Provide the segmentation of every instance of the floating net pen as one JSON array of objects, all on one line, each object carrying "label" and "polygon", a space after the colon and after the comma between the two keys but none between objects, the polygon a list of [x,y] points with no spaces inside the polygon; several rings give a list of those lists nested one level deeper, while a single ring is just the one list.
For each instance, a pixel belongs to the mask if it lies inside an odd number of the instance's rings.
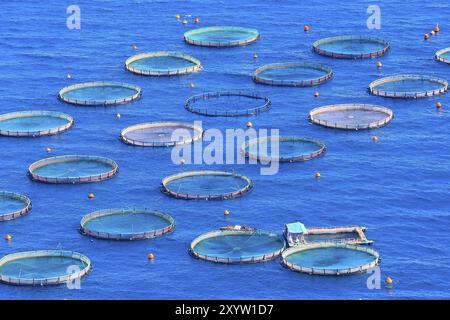
[{"label": "floating net pen", "polygon": [[217,263],[232,264],[244,264],[264,262],[272,260],[281,254],[285,246],[284,240],[278,234],[258,231],[242,231],[224,230],[222,231],[213,231],[202,235],[193,240],[189,250],[190,254],[196,258],[203,260]]},{"label": "floating net pen", "polygon": [[253,182],[247,177],[230,172],[216,171],[190,171],[170,176],[163,179],[161,185],[161,191],[167,195],[178,199],[195,200],[225,200],[239,197],[249,192],[253,187]]},{"label": "floating net pen", "polygon": [[368,104],[337,104],[316,108],[310,111],[309,116],[312,123],[326,127],[338,129],[353,130],[373,129],[382,127],[391,122],[394,116],[392,110],[381,106]]},{"label": "floating net pen", "polygon": [[118,172],[118,167],[117,163],[110,159],[102,157],[78,155],[68,155],[66,156],[62,156],[47,158],[33,163],[29,168],[29,173],[32,179],[39,182],[57,184],[72,184],[97,182],[109,179],[116,175]]},{"label": "floating net pen", "polygon": [[392,76],[381,78],[372,82],[369,86],[369,92],[373,95],[391,98],[424,98],[439,95],[448,91],[448,82],[445,80],[440,78],[428,76],[414,75],[395,75],[397,76]]},{"label": "floating net pen", "polygon": [[61,89],[59,93],[59,99],[67,103],[84,106],[107,106],[130,103],[140,98],[141,96],[141,88],[137,86],[129,84],[116,82],[86,82],[88,83],[75,84]]},{"label": "floating net pen", "polygon": [[[326,150],[326,146],[321,142],[314,140],[305,138],[293,137],[267,137],[269,138],[252,139],[242,145],[241,149],[241,153],[246,157],[265,162],[275,161],[280,162],[297,162],[310,160],[322,156]],[[272,147],[276,143],[276,148]]]},{"label": "floating net pen", "polygon": [[448,48],[442,49],[436,52],[435,57],[436,60],[447,64],[450,64],[450,47]]},{"label": "floating net pen", "polygon": [[281,254],[281,264],[294,271],[305,273],[312,275],[346,275],[365,272],[379,265],[380,261],[379,253],[369,247],[335,243],[336,242],[317,242],[288,248]]},{"label": "floating net pen", "polygon": [[73,125],[74,121],[72,117],[64,113],[48,111],[23,111],[19,112],[14,112],[0,115],[0,136],[21,137],[36,137],[54,135],[61,133],[69,129]]},{"label": "floating net pen", "polygon": [[261,96],[255,93],[250,93],[239,91],[223,91],[221,92],[209,92],[192,96],[185,102],[185,109],[193,113],[209,116],[221,116],[226,117],[249,116],[257,115],[270,109],[271,105],[271,101],[267,97]]},{"label": "floating net pen", "polygon": [[0,222],[12,220],[26,215],[31,211],[32,207],[31,201],[28,197],[15,193],[4,191],[0,191]]},{"label": "floating net pen", "polygon": [[257,83],[279,86],[284,86],[303,87],[319,85],[331,79],[333,75],[332,69],[323,65],[307,63],[278,63],[262,66],[256,70],[253,75],[253,80]]},{"label": "floating net pen", "polygon": [[56,285],[74,281],[89,273],[92,267],[91,262],[88,257],[76,252],[59,250],[41,250],[37,251],[21,252],[7,255],[0,259],[0,282],[13,285],[43,286],[48,285]]},{"label": "floating net pen", "polygon": [[127,59],[125,63],[125,68],[129,71],[136,74],[148,76],[170,76],[183,75],[193,73],[200,71],[202,67],[200,61],[195,58],[185,54],[174,52],[153,52],[149,53],[144,53],[133,56]]},{"label": "floating net pen", "polygon": [[382,39],[362,36],[339,36],[337,37],[324,38],[313,43],[313,51],[320,55],[340,59],[361,59],[376,58],[382,56],[388,52],[390,48],[390,46],[388,42]]},{"label": "floating net pen", "polygon": [[210,47],[229,47],[246,45],[256,41],[260,37],[259,33],[256,29],[227,26],[213,26],[215,27],[210,27],[195,29],[184,33],[184,38],[185,42],[192,45]]},{"label": "floating net pen", "polygon": [[[153,122],[151,123],[144,123],[131,126],[126,128],[121,132],[120,137],[123,142],[132,145],[144,147],[167,147],[192,143],[203,138],[203,130],[200,126],[193,124],[177,122]],[[189,139],[185,139],[182,137],[189,137]]]},{"label": "floating net pen", "polygon": [[176,226],[174,220],[170,215],[156,211],[136,209],[108,209],[94,212],[83,217],[80,224],[80,230],[82,234],[101,239],[116,240],[139,240],[159,237],[172,232]]}]

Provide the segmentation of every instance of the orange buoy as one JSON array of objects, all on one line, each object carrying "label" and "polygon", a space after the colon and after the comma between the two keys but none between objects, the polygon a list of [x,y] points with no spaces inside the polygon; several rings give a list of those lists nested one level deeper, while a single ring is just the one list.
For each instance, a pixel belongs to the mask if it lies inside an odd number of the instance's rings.
[{"label": "orange buoy", "polygon": [[442,109],[442,103],[441,102],[437,102],[436,106],[438,110],[439,109]]},{"label": "orange buoy", "polygon": [[176,20],[180,20],[180,15],[177,15],[175,16]]},{"label": "orange buoy", "polygon": [[379,139],[378,136],[373,136],[372,139],[372,141],[377,142],[378,142]]},{"label": "orange buoy", "polygon": [[5,237],[6,242],[7,241],[11,241],[12,240],[12,236],[9,234],[8,233]]},{"label": "orange buoy", "polygon": [[150,260],[154,260],[155,258],[154,254],[153,253],[149,253],[148,255],[148,259]]},{"label": "orange buoy", "polygon": [[315,92],[314,95],[314,97],[317,97],[315,98],[319,97],[319,93],[317,92]]},{"label": "orange buoy", "polygon": [[436,33],[440,32],[440,28],[439,27],[437,23],[434,29],[435,34]]},{"label": "orange buoy", "polygon": [[424,35],[424,40],[428,40],[429,39],[429,35],[427,34]]},{"label": "orange buoy", "polygon": [[229,210],[225,210],[224,213],[224,215],[229,215],[230,213],[230,211]]},{"label": "orange buoy", "polygon": [[199,23],[199,18],[195,18],[194,21],[195,24]]},{"label": "orange buoy", "polygon": [[316,172],[315,174],[315,178],[319,179],[321,177],[321,173],[320,172]]},{"label": "orange buoy", "polygon": [[96,196],[92,193],[91,192],[88,196],[89,199],[94,199],[95,197]]},{"label": "orange buoy", "polygon": [[309,31],[309,26],[307,25],[304,26],[304,31],[307,32]]},{"label": "orange buoy", "polygon": [[254,127],[253,126],[252,122],[247,122],[246,127],[247,125],[247,129],[248,128]]}]

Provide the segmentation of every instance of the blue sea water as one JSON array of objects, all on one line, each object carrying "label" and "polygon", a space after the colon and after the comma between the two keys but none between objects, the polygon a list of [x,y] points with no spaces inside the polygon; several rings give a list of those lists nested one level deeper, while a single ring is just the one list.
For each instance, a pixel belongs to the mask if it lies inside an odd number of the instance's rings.
[{"label": "blue sea water", "polygon": [[[13,242],[0,241],[0,256],[18,251],[59,248],[78,251],[90,257],[94,266],[93,272],[82,280],[81,290],[69,290],[65,287],[19,287],[0,285],[0,299],[357,299],[450,298],[449,202],[450,99],[448,95],[420,100],[390,100],[367,94],[367,84],[380,77],[401,73],[422,74],[450,78],[450,66],[433,61],[434,52],[450,45],[448,21],[450,3],[443,1],[378,1],[381,11],[381,30],[368,30],[366,9],[373,1],[237,1],[113,0],[29,1],[1,1],[0,34],[0,97],[2,113],[24,110],[52,110],[71,114],[75,119],[75,126],[62,135],[32,139],[0,138],[0,188],[28,195],[33,202],[33,209],[28,216],[0,225],[0,235],[12,234]],[[222,166],[188,165],[181,167],[170,161],[170,149],[138,148],[121,143],[118,138],[121,129],[140,122],[169,120],[184,121],[202,120],[205,128],[244,128],[247,118],[207,118],[187,112],[183,107],[186,97],[203,92],[230,89],[253,89],[271,98],[272,110],[250,119],[256,128],[281,128],[281,134],[313,137],[327,143],[326,156],[306,162],[283,165],[276,176],[261,176],[257,165]],[[191,240],[200,234],[228,224],[253,225],[262,229],[282,232],[283,224],[299,220],[309,226],[362,225],[369,227],[367,234],[382,257],[381,277],[391,276],[396,282],[393,290],[366,288],[366,274],[344,277],[318,277],[295,273],[283,268],[278,261],[258,265],[226,266],[195,260],[186,253]],[[169,213],[176,219],[176,231],[165,237],[146,241],[126,242],[92,240],[76,232],[81,217],[90,212],[111,207],[149,207]],[[252,192],[235,200],[219,202],[188,202],[167,197],[158,190],[162,178],[180,171],[198,169],[235,170],[252,178],[255,184]],[[89,154],[112,158],[121,166],[118,176],[102,183],[78,185],[49,185],[33,182],[27,176],[27,168],[32,162],[47,157],[46,147],[52,147],[52,155]],[[378,104],[393,108],[395,120],[384,128],[368,132],[343,132],[312,125],[307,120],[308,110],[323,105],[355,102]],[[143,89],[142,99],[134,103],[110,108],[86,108],[65,104],[57,100],[57,93],[62,87],[76,83],[97,80],[121,81],[138,85]],[[335,77],[317,88],[295,88],[258,85],[251,81],[251,71],[264,64],[291,61],[323,63],[333,67]],[[201,60],[205,70],[193,75],[167,78],[152,78],[137,76],[124,70],[124,60],[135,53],[132,44],[139,45],[139,52],[164,50],[184,52]],[[313,54],[310,45],[320,38],[357,33],[381,37],[391,41],[392,51],[381,59],[384,68],[377,70],[374,60],[335,60]],[[259,29],[262,38],[247,47],[219,49],[190,46],[182,41],[183,33],[193,28],[192,17],[200,17],[200,26],[235,25]],[[81,30],[68,30],[66,26],[66,7],[75,3],[81,7]],[[440,21],[440,34],[425,42],[422,37]],[[174,19],[177,14],[191,16],[186,27]],[[436,101],[443,102],[443,112],[436,112]],[[152,264],[146,257],[150,251],[156,255]],[[319,170],[323,177],[318,182],[313,176]],[[92,202],[86,197],[91,192],[97,195]],[[228,219],[222,214],[225,209],[232,211]],[[371,135],[379,136],[379,143],[372,142]],[[302,27],[310,25],[310,32],[305,34]],[[320,98],[312,98],[315,90],[320,92]]]}]

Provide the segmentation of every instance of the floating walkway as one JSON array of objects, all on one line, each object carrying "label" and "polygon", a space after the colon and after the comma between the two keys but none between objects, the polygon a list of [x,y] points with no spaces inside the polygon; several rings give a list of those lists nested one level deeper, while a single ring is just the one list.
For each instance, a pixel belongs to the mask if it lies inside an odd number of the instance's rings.
[{"label": "floating walkway", "polygon": [[7,255],[0,259],[0,282],[12,285],[31,286],[59,285],[79,279],[89,273],[92,267],[91,262],[88,257],[76,252],[59,250],[40,250],[38,251],[21,252]]},{"label": "floating walkway", "polygon": [[212,27],[208,27],[191,30],[184,34],[184,38],[185,42],[192,45],[208,47],[230,47],[247,45],[258,40],[259,36],[259,32],[255,29],[246,28],[229,26],[216,26]]},{"label": "floating walkway", "polygon": [[392,110],[381,106],[368,104],[335,104],[316,108],[310,111],[309,116],[312,123],[326,127],[337,129],[350,130],[355,130],[374,129],[382,127],[391,122],[394,116]]},{"label": "floating walkway", "polygon": [[450,47],[444,49],[442,49],[436,52],[435,57],[436,60],[440,62],[447,63],[445,64],[450,64]]},{"label": "floating walkway", "polygon": [[12,220],[27,215],[31,211],[32,207],[31,200],[27,197],[16,193],[5,191],[0,191],[0,222]]},{"label": "floating walkway", "polygon": [[448,82],[445,80],[440,78],[428,76],[414,75],[397,75],[395,76],[386,77],[373,81],[369,86],[369,92],[373,95],[391,98],[415,98],[413,99],[430,97],[446,93],[448,90]]},{"label": "floating walkway", "polygon": [[364,245],[373,243],[373,240],[368,240],[365,234],[366,227],[354,226],[349,227],[342,227],[320,228],[308,228],[303,236],[306,244],[312,243],[323,242],[332,242],[342,244]]},{"label": "floating walkway", "polygon": [[340,36],[336,37],[332,37],[319,40],[313,43],[313,51],[320,55],[338,59],[365,59],[376,58],[384,55],[389,51],[390,47],[389,43],[382,39],[370,37],[358,36]]},{"label": "floating walkway", "polygon": [[133,56],[127,59],[125,63],[125,68],[129,71],[136,74],[147,76],[174,76],[190,74],[200,71],[202,67],[199,60],[186,54],[175,52],[153,52],[149,53],[144,53]]}]

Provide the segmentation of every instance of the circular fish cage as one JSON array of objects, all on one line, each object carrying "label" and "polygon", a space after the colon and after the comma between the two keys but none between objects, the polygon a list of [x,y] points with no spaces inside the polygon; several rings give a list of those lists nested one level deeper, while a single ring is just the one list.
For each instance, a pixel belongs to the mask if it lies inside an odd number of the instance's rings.
[{"label": "circular fish cage", "polygon": [[7,255],[0,259],[0,282],[13,285],[23,285],[34,286],[55,285],[62,284],[73,281],[89,273],[92,267],[91,262],[88,257],[76,252],[59,250],[40,250],[38,251],[21,252]]},{"label": "circular fish cage", "polygon": [[161,187],[162,192],[169,196],[179,199],[194,200],[224,200],[236,198],[242,196],[247,193],[253,188],[253,184],[252,180],[245,176],[236,174],[231,172],[215,171],[189,171],[167,177],[162,180]]},{"label": "circular fish cage", "polygon": [[319,40],[313,43],[313,51],[320,55],[340,59],[363,59],[374,58],[382,56],[388,52],[390,48],[390,44],[385,40],[378,38],[359,36],[340,36],[336,37],[330,37]]},{"label": "circular fish cage", "polygon": [[202,235],[193,240],[189,250],[190,254],[196,258],[211,262],[227,264],[244,264],[264,262],[272,260],[279,256],[284,249],[285,243],[281,236],[276,234],[252,230],[247,231],[235,230],[223,230],[219,231],[213,231]]},{"label": "circular fish cage", "polygon": [[303,87],[319,85],[331,79],[333,75],[332,69],[324,65],[307,63],[276,63],[263,66],[256,70],[253,75],[253,80],[257,83],[279,86],[284,86]]},{"label": "circular fish cage", "polygon": [[392,110],[381,106],[368,104],[338,104],[315,108],[309,112],[309,116],[312,123],[326,127],[338,129],[353,130],[373,129],[382,127],[391,122],[394,116]]},{"label": "circular fish cage", "polygon": [[65,156],[60,156],[43,159],[32,164],[29,168],[29,173],[32,179],[39,182],[58,184],[68,184],[87,183],[98,182],[109,179],[116,175],[118,172],[118,166],[116,162],[107,158],[94,156],[76,155],[69,155]]},{"label": "circular fish cage", "polygon": [[0,136],[21,137],[34,137],[54,135],[61,133],[69,129],[73,125],[74,121],[72,117],[64,113],[48,111],[23,111],[19,112],[14,112],[0,115]]},{"label": "circular fish cage", "polygon": [[[203,138],[203,130],[200,126],[193,124],[177,122],[152,122],[150,123],[144,123],[131,126],[126,128],[121,132],[120,137],[123,142],[132,145],[144,147],[167,147],[192,143]],[[180,133],[179,138],[177,141],[173,136],[176,131]],[[188,139],[184,139],[183,137],[189,137]]]},{"label": "circular fish cage", "polygon": [[200,71],[202,67],[200,61],[197,59],[188,55],[176,52],[153,52],[149,53],[144,53],[132,56],[125,61],[125,68],[129,71],[136,74],[148,76],[172,76],[183,75],[193,73]]},{"label": "circular fish cage", "polygon": [[450,47],[448,48],[442,49],[436,52],[435,57],[436,60],[447,64],[450,64]]},{"label": "circular fish cage", "polygon": [[15,193],[4,191],[0,191],[0,222],[12,220],[26,215],[31,211],[32,207],[31,201],[28,197]]},{"label": "circular fish cage", "polygon": [[379,253],[373,249],[363,246],[340,244],[333,242],[319,242],[287,248],[281,255],[281,264],[294,271],[316,275],[346,275],[364,272],[379,265],[380,261]]},{"label": "circular fish cage", "polygon": [[256,41],[260,37],[259,33],[256,29],[228,26],[213,26],[215,27],[198,28],[184,33],[184,41],[192,45],[210,47],[229,47],[246,45]]},{"label": "circular fish cage", "polygon": [[381,78],[370,83],[369,88],[369,92],[373,95],[391,98],[415,98],[413,99],[435,96],[447,92],[448,88],[448,82],[445,80],[440,78],[428,76],[414,75],[395,75],[397,76],[392,76]]},{"label": "circular fish cage", "polygon": [[59,99],[67,103],[76,105],[87,106],[106,106],[130,103],[140,98],[141,96],[141,88],[137,86],[129,84],[116,82],[102,82],[90,82],[77,84],[66,87],[60,90],[59,95]]},{"label": "circular fish cage", "polygon": [[136,209],[108,209],[94,212],[83,217],[80,224],[80,230],[82,234],[101,239],[116,240],[141,240],[159,237],[172,232],[176,226],[174,220],[170,215],[156,211]]},{"label": "circular fish cage", "polygon": [[[245,157],[265,162],[277,161],[278,162],[298,162],[310,160],[322,156],[326,151],[326,146],[321,142],[310,139],[297,137],[267,137],[269,138],[252,139],[242,145],[241,152]],[[273,147],[274,142],[277,142],[277,148]]]},{"label": "circular fish cage", "polygon": [[267,97],[261,96],[255,93],[248,93],[240,91],[224,91],[222,92],[209,92],[192,96],[185,102],[185,109],[193,113],[209,116],[237,117],[238,116],[250,116],[257,115],[270,109],[271,105],[271,101]]}]

